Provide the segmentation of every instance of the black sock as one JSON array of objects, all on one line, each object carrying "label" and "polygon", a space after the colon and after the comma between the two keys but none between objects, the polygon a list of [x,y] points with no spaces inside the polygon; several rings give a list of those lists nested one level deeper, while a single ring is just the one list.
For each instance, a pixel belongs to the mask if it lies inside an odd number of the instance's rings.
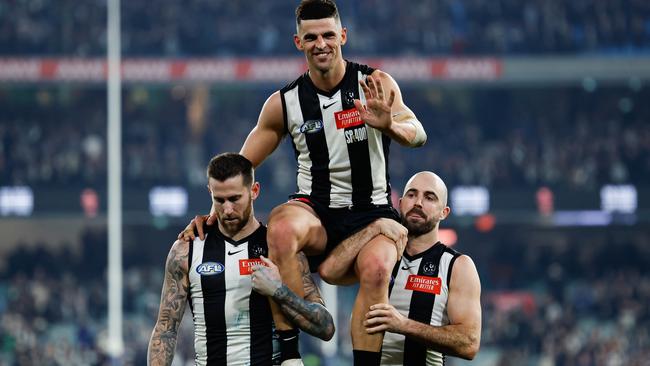
[{"label": "black sock", "polygon": [[355,366],[376,366],[380,365],[381,359],[381,352],[377,352],[357,350],[353,350],[353,357]]},{"label": "black sock", "polygon": [[299,329],[290,329],[288,330],[279,330],[277,331],[280,341],[281,362],[290,359],[296,359],[301,358],[299,351]]}]

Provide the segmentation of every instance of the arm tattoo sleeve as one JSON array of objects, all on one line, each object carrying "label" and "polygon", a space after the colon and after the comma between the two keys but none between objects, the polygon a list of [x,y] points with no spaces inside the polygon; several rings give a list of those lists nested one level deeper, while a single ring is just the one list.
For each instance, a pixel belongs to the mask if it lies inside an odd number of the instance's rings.
[{"label": "arm tattoo sleeve", "polygon": [[331,315],[322,304],[309,302],[299,297],[284,284],[274,294],[273,299],[280,304],[283,313],[290,321],[293,324],[304,331],[323,340],[329,340],[334,332],[334,324]]},{"label": "arm tattoo sleeve", "polygon": [[149,343],[148,352],[148,365],[152,366],[163,365],[167,366],[172,364],[177,338],[177,333],[185,310],[189,288],[189,281],[187,273],[188,253],[188,243],[176,242],[172,248],[167,258],[164,282],[162,292],[158,318]]},{"label": "arm tattoo sleeve", "polygon": [[332,316],[327,310],[318,288],[311,276],[305,255],[302,253],[299,253],[302,270],[303,282],[305,293],[305,299],[299,297],[284,284],[274,293],[273,298],[280,306],[283,313],[293,325],[312,335],[325,340],[330,340],[334,332],[334,324]]}]

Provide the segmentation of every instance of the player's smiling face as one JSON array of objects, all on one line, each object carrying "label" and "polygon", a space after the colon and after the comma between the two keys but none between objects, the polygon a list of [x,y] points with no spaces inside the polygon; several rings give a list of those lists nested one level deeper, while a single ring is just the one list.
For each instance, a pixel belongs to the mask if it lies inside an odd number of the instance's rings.
[{"label": "player's smiling face", "polygon": [[317,69],[322,72],[326,72],[332,69],[342,58],[341,51],[341,47],[346,41],[346,31],[335,18],[321,18],[323,19],[302,20],[298,28],[298,34],[294,36],[294,41],[297,48],[305,53],[309,66]]},{"label": "player's smiling face", "polygon": [[224,181],[219,181],[210,177],[208,187],[211,193],[213,204],[217,212],[219,226],[221,231],[228,236],[233,237],[249,222],[252,216],[252,203],[259,193],[259,185],[256,181],[251,187],[244,184],[242,174],[229,178]]}]

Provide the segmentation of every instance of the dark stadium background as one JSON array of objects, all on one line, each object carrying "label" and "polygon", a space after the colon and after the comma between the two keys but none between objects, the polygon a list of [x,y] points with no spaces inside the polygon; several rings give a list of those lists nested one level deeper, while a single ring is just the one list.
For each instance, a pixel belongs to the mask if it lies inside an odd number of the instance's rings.
[{"label": "dark stadium background", "polygon": [[[475,260],[482,282],[483,328],[481,350],[472,365],[648,365],[650,347],[650,2],[643,0],[422,0],[403,2],[385,0],[338,1],[350,41],[344,48],[345,57],[379,66],[397,78],[407,103],[421,119],[429,136],[427,146],[412,151],[392,144],[390,174],[396,196],[410,175],[422,169],[437,172],[450,187],[452,216],[442,224],[446,241]],[[111,365],[107,350],[107,177],[106,0],[2,0],[0,8],[0,365]],[[154,3],[134,0],[121,2],[123,82],[122,94],[123,286],[124,354],[112,364],[145,365],[148,341],[157,313],[165,256],[177,234],[195,214],[209,211],[204,169],[211,155],[226,151],[238,151],[267,96],[301,73],[306,66],[292,44],[294,1],[161,0]],[[327,304],[338,314],[337,340],[326,346],[302,336],[305,365],[351,365],[348,321],[355,288],[339,288],[336,302]],[[261,220],[294,189],[295,169],[290,143],[284,143],[256,173],[263,189],[256,213]],[[191,318],[185,318],[174,365],[193,365]],[[465,365],[464,361],[448,359],[450,365]]]}]

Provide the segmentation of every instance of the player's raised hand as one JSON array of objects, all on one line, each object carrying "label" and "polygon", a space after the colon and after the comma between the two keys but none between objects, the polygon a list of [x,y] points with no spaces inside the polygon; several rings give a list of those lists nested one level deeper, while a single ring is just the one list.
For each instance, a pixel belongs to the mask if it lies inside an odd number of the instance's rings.
[{"label": "player's raised hand", "polygon": [[282,280],[277,266],[270,260],[263,256],[259,256],[263,263],[264,264],[256,264],[252,269],[251,280],[253,289],[259,293],[266,296],[273,296],[277,290],[282,286]]},{"label": "player's raised hand", "polygon": [[382,83],[379,77],[368,76],[366,80],[360,80],[359,82],[366,98],[366,103],[364,106],[359,99],[354,101],[355,106],[359,113],[361,118],[367,125],[383,131],[390,128],[392,121],[392,108],[395,98],[395,91],[391,89],[387,99],[386,98]]}]

